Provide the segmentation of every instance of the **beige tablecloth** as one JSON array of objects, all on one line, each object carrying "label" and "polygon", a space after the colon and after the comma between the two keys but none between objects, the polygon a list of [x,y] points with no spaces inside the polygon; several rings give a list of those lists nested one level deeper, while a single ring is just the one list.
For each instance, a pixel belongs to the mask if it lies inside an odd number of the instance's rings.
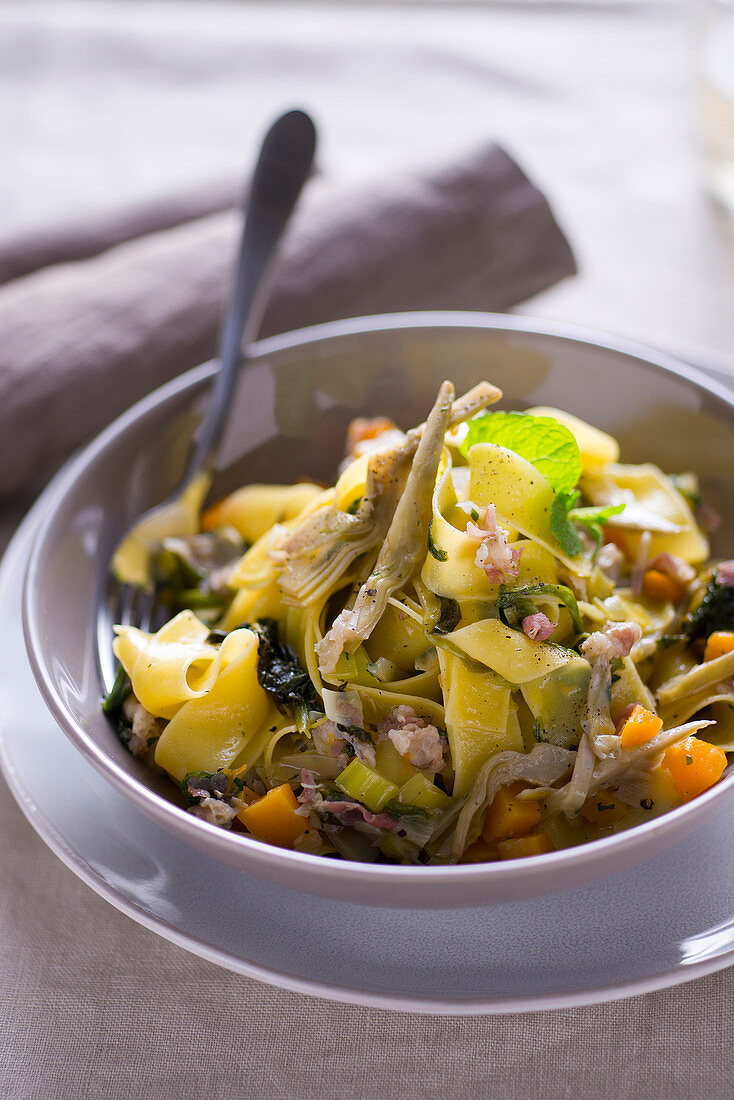
[{"label": "beige tablecloth", "polygon": [[[649,337],[666,346],[686,341],[734,352],[734,266],[731,243],[703,191],[697,155],[684,10],[671,3],[478,4],[142,3],[25,2],[0,4],[0,123],[12,170],[0,173],[0,202],[19,227],[126,198],[171,190],[183,177],[193,183],[240,172],[266,116],[297,101],[316,111],[326,138],[325,163],[345,178],[463,148],[489,136],[503,142],[547,191],[578,254],[582,274],[523,307],[529,312]],[[336,1005],[273,989],[214,967],[161,940],[116,912],[65,869],[36,837],[3,787],[0,806],[0,1095],[11,1097],[106,1097],[428,1098],[557,1098],[598,1095],[645,1100],[732,1096],[734,983],[730,972],[629,1001],[536,1015],[437,1019]]]}]

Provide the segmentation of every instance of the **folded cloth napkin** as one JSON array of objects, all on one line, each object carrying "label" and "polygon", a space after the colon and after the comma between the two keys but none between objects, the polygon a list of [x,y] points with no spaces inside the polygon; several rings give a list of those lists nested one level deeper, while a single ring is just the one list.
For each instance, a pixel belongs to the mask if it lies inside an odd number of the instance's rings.
[{"label": "folded cloth napkin", "polygon": [[[96,220],[75,234],[67,230],[26,239],[25,267],[16,240],[7,240],[4,260],[0,240],[0,272],[21,271],[49,260],[55,263],[0,286],[0,497],[39,483],[70,453],[143,394],[214,355],[222,302],[228,286],[240,216],[234,209],[202,215],[202,196],[194,193],[187,199],[149,204],[138,212]],[[423,309],[503,310],[575,272],[572,252],[546,201],[509,155],[492,143],[448,166],[358,186],[336,185],[317,177],[309,186],[283,246],[282,261],[262,327],[263,336],[346,316]],[[226,186],[210,201],[226,206]]]}]

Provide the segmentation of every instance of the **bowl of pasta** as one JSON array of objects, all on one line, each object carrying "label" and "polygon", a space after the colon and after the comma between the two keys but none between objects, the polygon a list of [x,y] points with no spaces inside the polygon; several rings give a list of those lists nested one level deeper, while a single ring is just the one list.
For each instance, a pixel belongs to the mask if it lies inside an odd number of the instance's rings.
[{"label": "bowl of pasta", "polygon": [[[178,528],[146,545],[146,584],[155,612],[147,628],[95,618],[120,533],[177,485],[198,426],[213,367],[207,364],[160,389],[119,419],[56,477],[28,565],[24,596],[26,645],[37,682],[62,731],[98,770],[156,822],[212,858],[300,890],[364,904],[443,907],[495,903],[577,886],[646,858],[700,826],[732,795],[727,755],[734,752],[734,561],[733,483],[734,397],[721,386],[671,359],[623,341],[518,317],[434,312],[348,320],[270,339],[257,345],[241,374],[214,482],[190,504]],[[109,632],[109,663],[99,669],[96,634]]]}]

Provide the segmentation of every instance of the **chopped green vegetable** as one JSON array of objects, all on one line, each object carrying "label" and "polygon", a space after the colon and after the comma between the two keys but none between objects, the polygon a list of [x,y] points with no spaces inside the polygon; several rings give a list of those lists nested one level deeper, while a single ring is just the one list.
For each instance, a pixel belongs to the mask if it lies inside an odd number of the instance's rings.
[{"label": "chopped green vegetable", "polygon": [[373,744],[373,739],[371,734],[360,726],[354,725],[346,725],[336,722],[338,730],[356,740],[369,744]]},{"label": "chopped green vegetable", "polygon": [[734,630],[734,587],[717,584],[716,574],[707,586],[702,600],[684,620],[681,626],[684,633],[689,640],[705,637],[716,631],[725,630]]},{"label": "chopped green vegetable", "polygon": [[[565,606],[569,613],[575,630],[580,633],[583,629],[582,621],[576,598],[568,586],[538,583],[512,588],[502,584],[497,600],[497,607],[505,613],[509,625],[516,626],[527,615],[538,611],[532,598],[539,597],[556,601]],[[510,622],[510,616],[516,621]]]},{"label": "chopped green vegetable", "polygon": [[336,785],[342,792],[361,803],[373,812],[378,812],[392,799],[398,794],[398,787],[384,778],[355,757],[336,779]]},{"label": "chopped green vegetable", "polygon": [[403,837],[421,847],[431,837],[434,827],[436,811],[428,810],[421,807],[400,802],[396,800],[391,800],[384,806],[383,810],[400,823],[400,828],[397,832],[398,837]]},{"label": "chopped green vegetable", "polygon": [[549,520],[549,525],[551,532],[557,540],[563,552],[569,557],[574,557],[581,553],[583,547],[577,532],[569,518],[569,514],[578,499],[578,493],[573,489],[572,491],[556,493],[551,506]]},{"label": "chopped green vegetable", "polygon": [[263,619],[248,627],[258,635],[257,679],[260,685],[273,696],[280,707],[287,707],[294,712],[297,726],[302,733],[306,729],[309,711],[318,705],[319,698],[307,672],[303,669],[294,650],[280,641],[278,624],[273,620]]},{"label": "chopped green vegetable", "polygon": [[400,789],[397,802],[429,811],[436,810],[446,810],[451,803],[451,799],[433,783],[428,780],[421,772],[416,772]]},{"label": "chopped green vegetable", "polygon": [[102,704],[102,709],[105,714],[114,715],[120,711],[126,699],[131,693],[132,689],[130,679],[124,668],[121,665],[118,669],[112,688]]},{"label": "chopped green vegetable", "polygon": [[488,412],[469,421],[466,435],[459,448],[465,456],[475,443],[484,442],[499,445],[513,451],[533,464],[557,493],[569,492],[575,488],[581,476],[582,470],[578,444],[569,429],[552,418],[532,416],[523,412]]},{"label": "chopped green vegetable", "polygon": [[231,591],[216,591],[205,588],[179,589],[175,602],[177,606],[190,609],[212,609],[221,610],[227,605],[231,598]]},{"label": "chopped green vegetable", "polygon": [[433,519],[431,518],[428,525],[428,537],[427,535],[428,549],[429,553],[437,560],[443,562],[448,561],[448,552],[436,546],[433,539],[432,532]]},{"label": "chopped green vegetable", "polygon": [[429,632],[443,635],[451,633],[456,627],[461,617],[461,613],[459,605],[457,601],[453,599],[440,596],[436,598],[440,601],[440,614]]},{"label": "chopped green vegetable", "polygon": [[611,680],[611,686],[620,679],[622,671],[624,667],[624,660],[620,657],[612,657],[610,662]]},{"label": "chopped green vegetable", "polygon": [[212,613],[199,616],[211,619],[229,603],[233,594],[226,582],[229,568],[244,554],[247,545],[233,528],[224,527],[212,532],[204,532],[197,535],[165,538],[153,561],[153,570],[158,601],[175,609],[190,608]]},{"label": "chopped green vegetable", "polygon": [[223,797],[227,789],[228,779],[222,772],[215,772],[199,771],[186,774],[181,782],[180,786],[187,803],[192,806],[199,800],[198,796],[194,795],[193,790],[204,790],[214,797]]},{"label": "chopped green vegetable", "polygon": [[602,528],[608,519],[624,511],[624,504],[595,507],[572,508],[569,513],[570,520],[584,527],[596,543],[597,549],[601,546],[602,538]]}]

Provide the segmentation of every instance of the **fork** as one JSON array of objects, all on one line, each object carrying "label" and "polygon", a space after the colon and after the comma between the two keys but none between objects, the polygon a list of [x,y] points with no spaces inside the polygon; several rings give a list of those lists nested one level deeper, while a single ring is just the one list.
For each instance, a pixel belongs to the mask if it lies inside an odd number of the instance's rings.
[{"label": "fork", "polygon": [[211,484],[217,452],[227,418],[234,385],[247,348],[256,335],[268,295],[274,269],[274,259],[284,231],[311,170],[316,144],[316,131],[312,119],[304,111],[292,110],[277,118],[264,137],[251,183],[235,268],[233,288],[220,333],[217,370],[210,393],[208,406],[177,490],[166,500],[144,514],[128,529],[112,557],[96,606],[98,670],[106,695],[113,689],[116,661],[112,652],[113,626],[117,624],[148,630],[155,621],[157,607],[148,569],[150,548],[164,536],[192,534],[191,517],[197,515]]}]

